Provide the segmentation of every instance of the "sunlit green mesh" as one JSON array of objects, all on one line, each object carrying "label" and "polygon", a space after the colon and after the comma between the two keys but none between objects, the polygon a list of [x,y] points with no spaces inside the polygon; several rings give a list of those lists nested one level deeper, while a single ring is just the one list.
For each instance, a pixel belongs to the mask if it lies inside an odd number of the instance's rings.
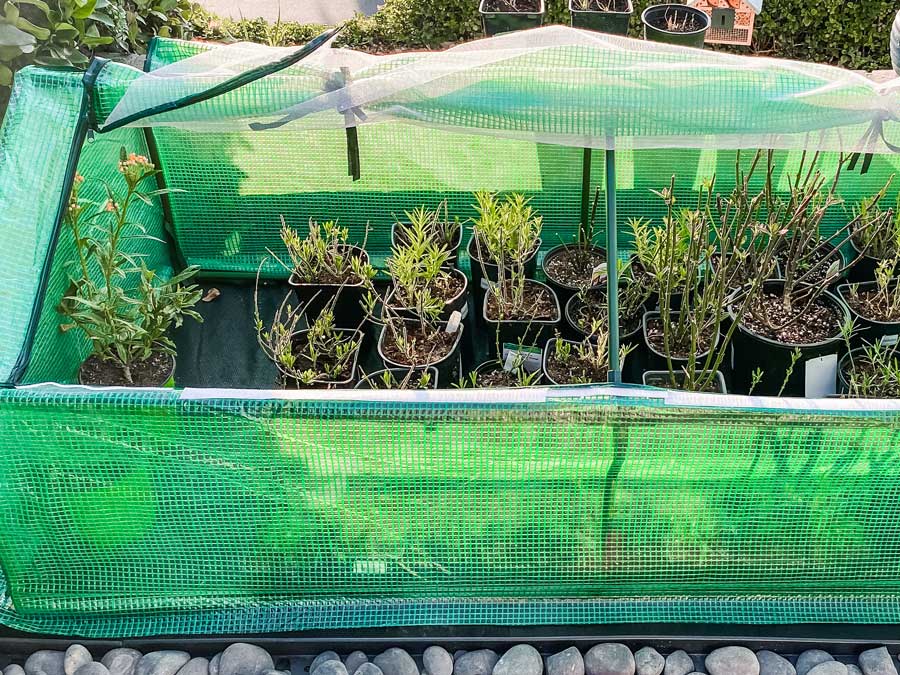
[{"label": "sunlit green mesh", "polygon": [[185,401],[176,393],[85,394],[7,391],[0,406],[2,557],[19,625],[58,626],[89,633],[201,632],[438,623],[545,623],[686,620],[717,621],[896,621],[900,616],[897,421],[894,415],[676,408],[637,399],[487,405],[256,401]]}]

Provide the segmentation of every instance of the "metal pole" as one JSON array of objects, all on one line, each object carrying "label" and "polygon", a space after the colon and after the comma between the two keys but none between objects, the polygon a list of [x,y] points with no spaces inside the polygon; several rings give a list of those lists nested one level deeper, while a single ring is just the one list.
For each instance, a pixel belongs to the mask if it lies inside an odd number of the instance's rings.
[{"label": "metal pole", "polygon": [[[583,148],[583,155],[582,180],[581,208],[581,224],[582,232],[587,232],[589,224],[591,197],[591,172],[592,148]],[[589,244],[592,242],[584,242]]]},{"label": "metal pole", "polygon": [[621,373],[619,359],[619,323],[618,300],[617,243],[616,191],[615,150],[607,149],[605,155],[606,199],[607,223],[607,276],[609,331],[609,366],[608,381],[617,384],[621,383]]}]

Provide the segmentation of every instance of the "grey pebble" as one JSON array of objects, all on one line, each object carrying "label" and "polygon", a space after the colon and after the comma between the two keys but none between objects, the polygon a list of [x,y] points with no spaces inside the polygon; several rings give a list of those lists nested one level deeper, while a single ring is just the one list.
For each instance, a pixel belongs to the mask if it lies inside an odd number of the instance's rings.
[{"label": "grey pebble", "polygon": [[659,652],[651,647],[643,647],[634,654],[636,669],[636,675],[661,675],[665,666],[665,660]]},{"label": "grey pebble", "polygon": [[343,663],[339,660],[328,660],[323,662],[322,662],[313,670],[311,670],[311,675],[349,675],[347,670]]},{"label": "grey pebble", "polygon": [[219,667],[221,659],[221,652],[215,655],[210,659],[209,666],[209,675],[219,675]]},{"label": "grey pebble", "polygon": [[462,655],[466,654],[468,652],[465,650],[456,650],[453,655],[453,658],[454,662],[459,659]]},{"label": "grey pebble", "polygon": [[579,650],[573,646],[563,651],[548,657],[546,661],[546,669],[547,675],[584,675],[585,671],[584,660]]},{"label": "grey pebble", "polygon": [[847,666],[836,661],[830,661],[818,664],[808,671],[808,675],[847,675],[848,671]]},{"label": "grey pebble", "polygon": [[384,675],[383,671],[377,666],[373,663],[367,662],[360,665],[355,672],[349,675]]},{"label": "grey pebble", "polygon": [[117,648],[109,651],[102,657],[101,662],[110,672],[111,675],[133,675],[137,663],[142,656],[141,652],[137,650],[128,648]]},{"label": "grey pebble", "polygon": [[[315,658],[310,665],[309,670],[310,673],[314,673],[319,666],[328,661],[336,661],[340,662],[341,660],[337,653],[329,650],[321,653],[317,656]],[[350,671],[349,666],[347,666],[347,670]]]},{"label": "grey pebble", "polygon": [[[244,643],[235,643],[226,648],[222,653],[218,668],[220,675],[259,675],[266,670],[274,669],[274,661],[267,651],[255,645]],[[140,672],[135,675],[142,675]]]},{"label": "grey pebble", "polygon": [[848,675],[863,675],[861,671],[858,666],[851,664],[847,664]]},{"label": "grey pebble", "polygon": [[874,649],[866,650],[860,654],[858,660],[859,666],[864,675],[897,675],[897,670],[892,661],[891,656],[886,647],[881,647]]},{"label": "grey pebble", "polygon": [[695,670],[694,664],[692,658],[683,650],[678,650],[668,655],[665,662],[664,675],[687,675]]},{"label": "grey pebble", "polygon": [[736,646],[729,646],[714,650],[705,658],[705,665],[710,675],[760,675],[760,666],[755,653],[746,647]]},{"label": "grey pebble", "polygon": [[[281,670],[275,669],[271,669],[263,672],[261,675],[291,675],[290,671]],[[179,672],[179,675],[183,675],[183,672]]]},{"label": "grey pebble", "polygon": [[447,650],[439,646],[430,646],[425,651],[422,658],[423,666],[423,670],[426,675],[452,675],[453,671],[453,659]]},{"label": "grey pebble", "polygon": [[24,667],[26,675],[38,675],[38,671],[42,671],[44,675],[64,675],[64,670],[65,652],[49,650],[40,650],[30,655],[26,661]]},{"label": "grey pebble", "polygon": [[73,675],[109,675],[108,669],[100,662],[91,662],[83,665],[78,668]]},{"label": "grey pebble", "polygon": [[483,649],[464,653],[456,660],[454,666],[454,675],[491,675],[494,667],[500,658],[493,650]]},{"label": "grey pebble", "polygon": [[88,649],[80,644],[73,644],[66,650],[64,658],[64,669],[65,675],[73,675],[80,668],[85,665],[93,663],[93,657]]},{"label": "grey pebble", "polygon": [[760,668],[760,675],[796,675],[796,671],[793,665],[785,658],[778,654],[769,650],[762,650],[756,653]]},{"label": "grey pebble", "polygon": [[164,650],[147,653],[137,663],[134,671],[134,675],[175,675],[179,669],[190,660],[190,656],[187,652],[172,650]]},{"label": "grey pebble", "polygon": [[21,665],[15,664],[11,664],[4,669],[3,670],[3,675],[25,675],[25,672]]},{"label": "grey pebble", "polygon": [[412,658],[405,650],[398,648],[391,648],[380,654],[373,659],[373,663],[381,669],[385,675],[419,675],[419,671],[415,662]]},{"label": "grey pebble", "polygon": [[626,645],[618,643],[604,643],[593,647],[585,654],[584,659],[586,675],[635,675],[635,660],[631,651]]},{"label": "grey pebble", "polygon": [[[178,672],[177,675],[207,675],[208,672],[209,662],[206,658],[196,657],[187,662]],[[273,672],[278,673],[278,670]]]},{"label": "grey pebble", "polygon": [[822,650],[814,649],[802,652],[798,657],[795,665],[796,667],[797,675],[808,675],[809,671],[816,665],[834,660],[830,654]]},{"label": "grey pebble", "polygon": [[354,675],[361,665],[368,662],[368,658],[364,652],[358,650],[350,653],[343,662],[349,674]]},{"label": "grey pebble", "polygon": [[493,670],[493,675],[543,675],[543,662],[539,652],[532,645],[520,644],[509,649],[498,661]]}]

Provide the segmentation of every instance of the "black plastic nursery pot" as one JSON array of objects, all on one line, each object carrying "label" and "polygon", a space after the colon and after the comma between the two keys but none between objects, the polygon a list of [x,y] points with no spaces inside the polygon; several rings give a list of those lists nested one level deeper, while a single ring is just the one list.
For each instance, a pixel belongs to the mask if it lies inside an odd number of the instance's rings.
[{"label": "black plastic nursery pot", "polygon": [[[477,376],[487,374],[504,370],[503,364],[496,359],[492,359],[479,364],[472,372]],[[541,369],[538,369],[537,375],[532,383],[532,386],[540,385],[545,383],[543,373]]]},{"label": "black plastic nursery pot", "polygon": [[[499,277],[499,266],[487,261],[482,261],[478,254],[478,248],[474,236],[469,239],[467,246],[467,251],[470,261],[470,267],[471,287],[476,300],[476,307],[481,305],[489,282],[497,282]],[[525,278],[533,278],[537,269],[537,257],[542,241],[538,239],[533,252],[524,262],[523,268]]]},{"label": "black plastic nursery pot", "polygon": [[[785,385],[782,395],[790,397],[819,397],[833,394],[836,380],[835,373],[843,339],[839,332],[834,336],[822,341],[810,344],[786,344],[751,332],[742,322],[734,332],[732,340],[732,393],[745,394],[749,392],[752,382],[753,372],[758,368],[763,371],[763,377],[753,390],[754,395],[778,396],[795,348],[800,350],[800,357]],[[822,298],[841,313],[841,323],[850,318],[849,310],[840,298],[830,291],[824,291]],[[782,280],[767,280],[763,289],[778,291],[783,288]],[[728,306],[728,312],[734,321],[733,306]]]},{"label": "black plastic nursery pot", "polygon": [[[450,255],[446,266],[453,267],[458,266],[459,249],[461,245],[462,231],[461,225],[457,230],[453,242],[449,242],[446,247]],[[399,227],[397,223],[393,223],[391,230],[391,239],[392,247],[402,246],[404,242],[399,238]]]},{"label": "black plastic nursery pot", "polygon": [[[657,311],[645,312],[642,321],[642,332],[644,345],[647,351],[647,355],[646,368],[651,372],[660,370],[664,370],[668,373],[668,364],[669,360],[664,353],[657,350],[652,344],[648,337],[648,321],[655,319],[659,319],[662,315]],[[696,364],[700,367],[712,348],[716,346],[722,337],[718,334],[713,337],[713,344],[710,348],[696,356]],[[670,360],[674,369],[679,370],[683,366],[688,364],[689,358],[672,357]]]},{"label": "black plastic nursery pot", "polygon": [[[385,373],[390,373],[397,382],[403,382],[412,371],[413,375],[425,372],[429,372],[431,379],[427,389],[438,389],[439,373],[435,367],[429,367],[427,368],[388,368],[377,371],[367,375],[360,374],[359,379],[354,388],[362,390],[375,389],[382,389],[382,378]],[[411,389],[420,389],[416,385],[408,388]]]},{"label": "black plastic nursery pot", "polygon": [[837,289],[837,293],[845,303],[852,317],[856,329],[850,339],[851,346],[856,347],[865,344],[872,344],[883,339],[895,342],[900,334],[900,322],[887,322],[875,320],[864,316],[854,309],[848,300],[850,293],[851,285],[855,285],[861,290],[873,289],[877,287],[875,281],[852,284],[841,284]]},{"label": "black plastic nursery pot", "polygon": [[[645,386],[651,386],[659,388],[671,388],[671,373],[667,370],[654,370],[643,373],[642,381]],[[728,392],[724,376],[721,371],[716,371],[712,382],[714,390],[706,393],[714,393],[727,394]],[[684,373],[675,373],[676,382],[683,386],[684,378]],[[700,371],[704,375],[710,371]],[[678,389],[683,388],[679,386]]]},{"label": "black plastic nursery pot", "polygon": [[502,351],[507,344],[512,349],[518,346],[531,347],[542,345],[558,330],[562,320],[562,314],[558,299],[552,289],[545,284],[529,279],[527,283],[537,284],[545,289],[552,295],[555,305],[555,320],[505,320],[499,321],[488,317],[487,308],[489,296],[485,294],[482,304],[482,317],[489,340],[496,335],[496,342],[501,350],[497,357],[502,357]]},{"label": "black plastic nursery pot", "polygon": [[[553,385],[601,384],[608,383],[607,376],[588,383],[574,383],[559,381],[553,377],[548,367],[548,363],[551,357],[555,352],[555,347],[556,339],[552,338],[546,342],[543,349],[542,356],[542,373],[545,383]],[[569,340],[562,341],[570,345],[574,351],[580,343]],[[625,361],[627,365],[628,357],[626,357]],[[621,367],[624,371],[625,364]]]},{"label": "black plastic nursery pot", "polygon": [[[698,48],[703,48],[705,41],[705,36],[711,22],[709,16],[700,10],[690,6],[681,4],[664,4],[647,7],[641,16],[644,32],[644,38],[651,41]],[[676,19],[688,16],[701,23],[702,28],[689,32],[670,31],[662,28],[668,19]]]},{"label": "black plastic nursery pot", "polygon": [[[334,323],[338,326],[354,326],[360,324],[363,317],[364,312],[360,304],[366,292],[366,286],[363,280],[353,284],[320,284],[298,282],[293,273],[287,281],[297,297],[298,307],[306,306],[305,314],[309,323],[313,322],[321,313],[327,304],[334,298]],[[365,264],[369,262],[369,254],[359,246],[348,246],[347,248],[355,252]]]},{"label": "black plastic nursery pot", "polygon": [[[467,308],[469,283],[467,276],[459,270],[454,268],[450,270],[450,274],[462,280],[463,285],[460,291],[451,299],[445,303],[445,306],[441,313],[441,321],[447,321],[454,311],[459,311],[465,316],[465,308]],[[412,319],[416,319],[416,313],[412,309],[390,305],[401,316],[405,318]]]},{"label": "black plastic nursery pot", "polygon": [[[359,344],[354,354],[349,374],[345,379],[341,380],[322,382],[317,383],[310,386],[305,385],[296,379],[281,373],[281,378],[284,388],[289,389],[339,389],[352,388],[356,382],[360,352],[364,338],[362,330],[343,328],[336,329],[345,332],[348,336],[348,340],[354,337],[359,340]],[[294,342],[299,341],[299,337],[309,332],[307,329],[297,331],[294,336]]]},{"label": "black plastic nursery pot", "polygon": [[545,0],[540,0],[538,12],[511,12],[489,11],[484,8],[489,0],[480,0],[479,11],[482,17],[484,33],[488,37],[503,33],[540,27],[543,23],[545,12]]},{"label": "black plastic nursery pot", "polygon": [[868,254],[860,256],[860,251],[852,237],[850,237],[850,245],[853,252],[854,258],[859,258],[857,262],[847,271],[847,280],[853,283],[875,281],[875,271],[881,260]]},{"label": "black plastic nursery pot", "polygon": [[[543,257],[541,263],[541,267],[545,277],[547,285],[556,293],[561,305],[565,305],[571,297],[584,288],[595,288],[600,285],[599,283],[592,285],[588,284],[584,287],[570,284],[560,281],[553,277],[550,269],[550,265],[555,258],[568,250],[577,248],[576,246],[565,244],[561,244],[549,250]],[[587,248],[593,253],[602,254],[604,261],[606,260],[606,252],[605,248],[598,246],[592,245]],[[605,272],[602,278],[605,279]]]},{"label": "black plastic nursery pot", "polygon": [[[158,382],[133,386],[167,388],[175,388],[175,381],[176,359],[174,355],[167,355],[170,361],[170,365],[164,376],[161,376]],[[98,384],[88,383],[84,381],[83,374],[83,370],[87,362],[87,360],[79,367],[78,376],[78,384],[85,386],[113,386],[115,385]]]},{"label": "black plastic nursery pot", "polygon": [[632,0],[625,0],[626,9],[622,11],[604,11],[582,10],[577,8],[577,0],[569,0],[569,8],[572,27],[582,29],[592,30],[605,33],[621,35],[627,35],[631,17],[634,11]]},{"label": "black plastic nursery pot", "polygon": [[[439,381],[446,383],[453,383],[458,381],[461,374],[461,365],[460,352],[461,342],[464,330],[464,324],[460,323],[456,331],[456,338],[450,351],[440,359],[431,363],[417,364],[411,366],[420,369],[433,367],[437,372]],[[410,368],[410,364],[400,363],[386,356],[383,348],[387,329],[386,325],[382,330],[377,343],[378,354],[386,369],[396,368],[406,370]],[[414,321],[406,319],[409,324]]]}]

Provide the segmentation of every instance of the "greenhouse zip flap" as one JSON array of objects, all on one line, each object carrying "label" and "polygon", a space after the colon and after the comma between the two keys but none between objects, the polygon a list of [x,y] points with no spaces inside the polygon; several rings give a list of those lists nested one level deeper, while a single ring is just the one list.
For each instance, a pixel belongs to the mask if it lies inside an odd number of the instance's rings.
[{"label": "greenhouse zip flap", "polygon": [[750,148],[799,149],[861,153],[886,153],[900,150],[900,79],[878,85],[859,73],[824,65],[692,49],[552,25],[471,42],[440,52],[416,52],[379,56],[332,48],[318,49],[292,65],[197,103],[160,113],[173,102],[198,97],[245,73],[288,59],[297,50],[248,44],[212,45],[205,52],[146,73],[111,63],[97,87],[108,87],[108,101],[116,88],[125,92],[98,114],[100,132],[133,120],[128,126],[170,126],[199,131],[348,128],[388,121],[399,121],[454,131],[580,147],[614,149],[617,139],[628,139],[632,148]]}]

